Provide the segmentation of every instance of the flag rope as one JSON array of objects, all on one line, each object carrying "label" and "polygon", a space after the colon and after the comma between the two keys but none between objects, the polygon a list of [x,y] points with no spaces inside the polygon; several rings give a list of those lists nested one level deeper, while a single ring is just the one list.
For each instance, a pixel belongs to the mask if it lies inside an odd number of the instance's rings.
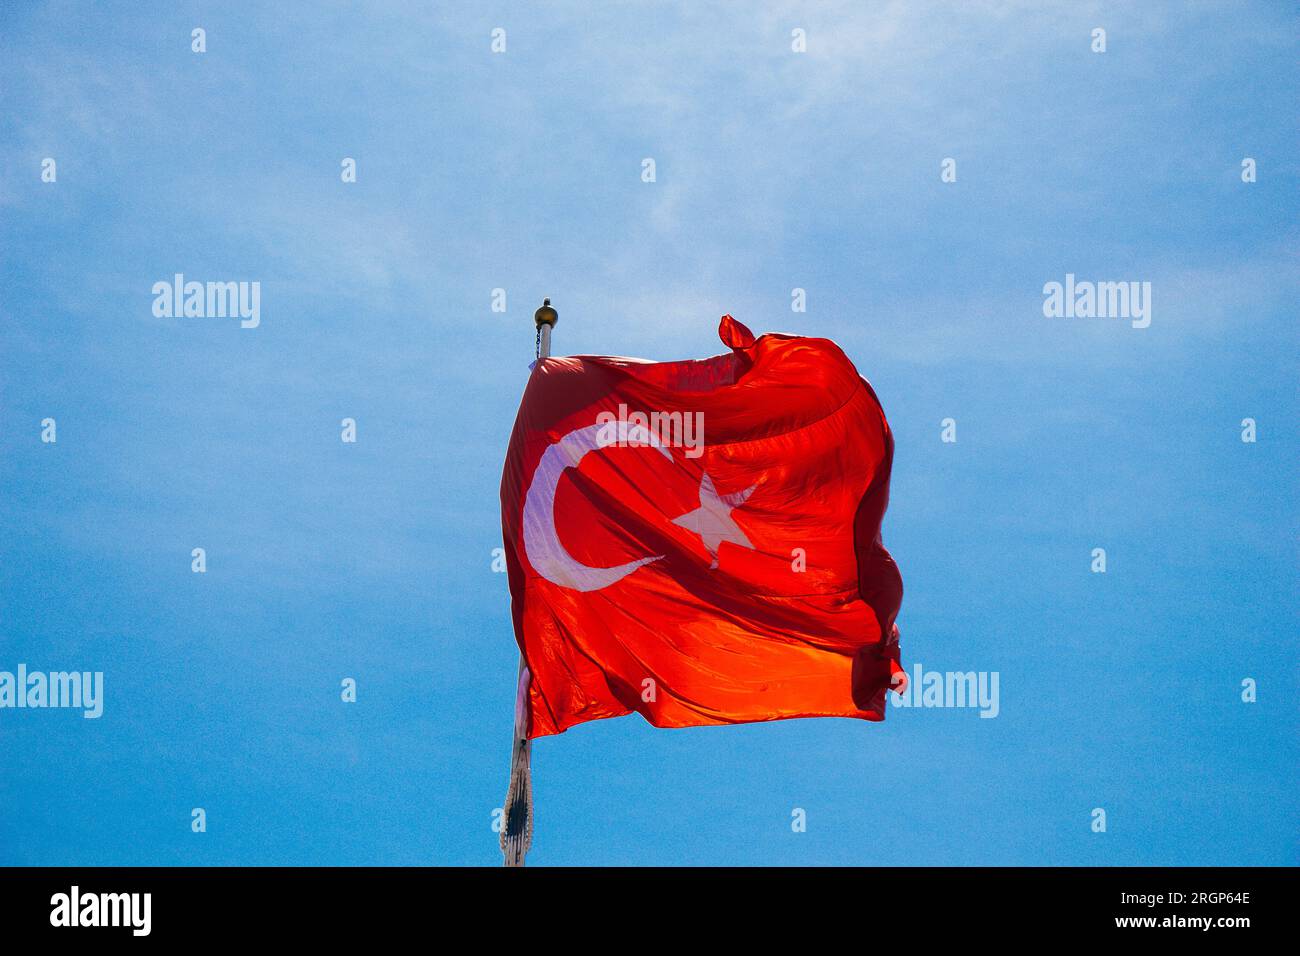
[{"label": "flag rope", "polygon": [[531,743],[527,735],[527,698],[530,676],[521,655],[517,690],[510,779],[504,808],[500,842],[505,867],[524,866],[526,854],[532,843],[533,819],[530,758],[531,754]]}]

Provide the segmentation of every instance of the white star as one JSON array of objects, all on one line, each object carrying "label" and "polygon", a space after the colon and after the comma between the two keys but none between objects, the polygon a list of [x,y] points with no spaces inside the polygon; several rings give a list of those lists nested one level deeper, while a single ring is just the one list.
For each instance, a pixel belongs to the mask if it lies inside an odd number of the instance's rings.
[{"label": "white star", "polygon": [[711,569],[718,567],[717,551],[721,543],[727,541],[752,550],[754,546],[731,517],[732,510],[742,505],[758,486],[754,485],[741,492],[719,496],[709,475],[704,473],[699,492],[700,507],[673,520],[673,523],[700,535],[706,548],[713,558]]}]

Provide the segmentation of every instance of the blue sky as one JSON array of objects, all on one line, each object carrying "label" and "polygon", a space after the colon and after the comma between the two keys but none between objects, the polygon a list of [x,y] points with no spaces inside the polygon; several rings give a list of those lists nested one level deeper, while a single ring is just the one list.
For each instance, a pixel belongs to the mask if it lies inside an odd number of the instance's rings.
[{"label": "blue sky", "polygon": [[[728,311],[754,329],[833,337],[876,387],[897,436],[893,495],[884,535],[904,574],[903,660],[935,670],[999,672],[1001,710],[894,709],[884,725],[833,719],[662,732],[634,717],[585,725],[534,746],[537,833],[530,864],[1297,864],[1296,476],[1297,20],[1289,4],[719,4],[311,4],[180,3],[4,4],[0,28],[0,668],[104,671],[104,715],[0,709],[0,864],[500,864],[491,815],[505,794],[516,653],[504,575],[492,573],[502,457],[533,349],[532,310],[549,294],[561,312],[554,350],[671,359],[718,354],[717,317]],[[153,316],[151,286],[180,272],[193,279],[261,282],[261,323]],[[1152,323],[1043,317],[1043,284],[1079,279],[1152,282]],[[340,702],[341,678],[357,679],[357,703]],[[342,418],[357,419],[358,442],[340,442]],[[190,572],[192,548],[207,549],[208,572]],[[1107,549],[1107,573],[1089,571],[1094,547]],[[207,810],[207,833],[190,832],[193,807]],[[40,441],[44,418],[57,419],[57,444]],[[357,182],[340,181],[342,158],[357,160]],[[791,312],[791,289],[807,290],[807,312]],[[1242,158],[1257,160],[1257,182],[1241,182]],[[1258,681],[1258,702],[1241,702],[1244,678]],[[807,31],[807,53],[791,52],[792,29]],[[957,420],[957,443],[939,440],[946,417]],[[207,52],[191,52],[193,28],[206,29]],[[1258,441],[1240,441],[1245,417],[1257,420]],[[807,832],[791,832],[792,809],[806,810]],[[643,158],[655,158],[657,182],[641,182]],[[507,312],[492,312],[492,289],[506,289]]]}]

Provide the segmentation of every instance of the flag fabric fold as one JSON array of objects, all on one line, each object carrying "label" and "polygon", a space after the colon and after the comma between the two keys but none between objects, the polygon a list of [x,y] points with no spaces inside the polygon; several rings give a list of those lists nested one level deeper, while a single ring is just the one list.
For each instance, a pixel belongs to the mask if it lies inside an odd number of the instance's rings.
[{"label": "flag fabric fold", "polygon": [[827,339],[771,334],[757,338],[731,316],[723,316],[718,333],[731,352],[704,360],[658,363],[626,358],[587,356],[540,359],[528,381],[508,449],[501,489],[503,531],[516,637],[531,677],[527,699],[530,738],[554,734],[582,722],[636,712],[657,727],[684,727],[819,716],[884,719],[886,691],[901,669],[895,620],[902,598],[902,579],[879,534],[889,495],[894,440],[875,393],[839,348]]}]

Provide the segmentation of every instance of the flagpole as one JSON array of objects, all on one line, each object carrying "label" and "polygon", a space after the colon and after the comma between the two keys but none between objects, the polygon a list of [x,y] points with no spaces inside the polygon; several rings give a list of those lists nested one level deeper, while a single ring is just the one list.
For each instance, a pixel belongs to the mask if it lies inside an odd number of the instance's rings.
[{"label": "flagpole", "polygon": [[[521,653],[519,663],[515,710],[510,779],[504,809],[500,841],[505,867],[524,866],[526,854],[532,844],[533,816],[530,761],[531,757],[531,743],[528,737],[528,694],[531,676]],[[542,306],[534,314],[537,332],[536,349],[537,362],[550,357],[552,329],[558,320],[558,312],[551,306],[549,298],[545,298]]]}]

